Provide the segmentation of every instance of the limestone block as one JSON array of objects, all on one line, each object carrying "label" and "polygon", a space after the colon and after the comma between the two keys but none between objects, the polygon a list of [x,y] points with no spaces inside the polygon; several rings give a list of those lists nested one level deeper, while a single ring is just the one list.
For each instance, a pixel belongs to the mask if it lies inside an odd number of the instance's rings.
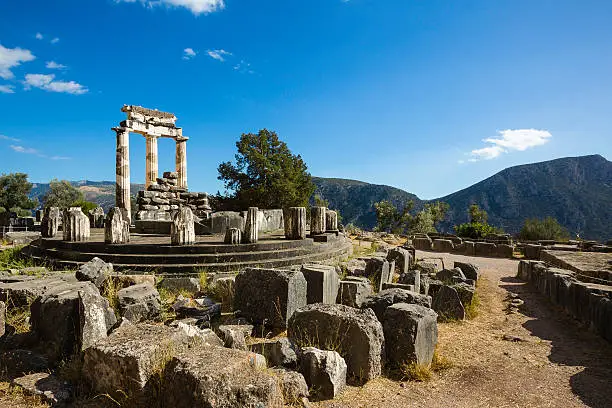
[{"label": "limestone block", "polygon": [[295,371],[289,370],[285,368],[274,368],[270,370],[279,380],[282,391],[285,404],[289,406],[300,406],[303,399],[309,396],[308,386],[303,375]]},{"label": "limestone block", "polygon": [[105,243],[110,244],[121,244],[128,243],[130,239],[130,231],[129,233],[130,222],[126,218],[125,210],[115,207],[114,207],[109,210],[105,223]]},{"label": "limestone block", "polygon": [[294,344],[288,338],[284,337],[274,341],[265,341],[253,344],[250,346],[250,350],[256,353],[266,356],[269,366],[274,367],[280,367],[295,368],[297,365],[298,359]]},{"label": "limestone block", "polygon": [[47,207],[44,211],[44,215],[41,224],[41,233],[43,237],[48,238],[52,238],[56,236],[58,232],[58,228],[62,220],[60,211],[58,207]]},{"label": "limestone block", "polygon": [[326,219],[326,231],[330,232],[334,232],[338,231],[338,219],[337,212],[332,210],[326,209],[325,215]]},{"label": "limestone block", "polygon": [[227,229],[225,234],[224,243],[233,245],[237,245],[241,243],[242,241],[242,231],[238,228],[227,228]]},{"label": "limestone block", "polygon": [[373,291],[369,280],[366,278],[360,281],[349,280],[348,278],[339,282],[339,289],[337,299],[337,303],[356,308],[360,308],[367,297],[371,295]]},{"label": "limestone block", "polygon": [[191,293],[195,293],[200,291],[201,287],[199,279],[190,277],[180,276],[164,276],[162,280],[160,281],[158,286],[165,289],[176,292],[185,291]]},{"label": "limestone block", "polygon": [[40,397],[42,401],[52,406],[63,406],[70,401],[72,393],[70,386],[65,382],[53,375],[46,372],[41,372],[26,375],[22,377],[15,378],[10,385],[19,387],[23,390],[24,394]]},{"label": "limestone block", "polygon": [[421,282],[421,272],[418,270],[410,270],[400,274],[398,281],[401,284],[414,285],[415,291],[420,294]]},{"label": "limestone block", "polygon": [[306,239],[306,207],[290,207],[286,217],[284,217],[285,227],[285,234],[286,238],[291,239]]},{"label": "limestone block", "polygon": [[454,248],[454,244],[453,244],[452,240],[442,239],[435,239],[432,246],[433,250],[437,252],[453,252]]},{"label": "limestone block", "polygon": [[[224,346],[228,348],[232,348],[242,350],[247,350],[247,346],[245,338],[245,329],[239,325],[220,325],[217,330],[217,333],[219,333],[219,337],[223,340]],[[246,326],[250,326],[251,332],[254,326],[248,325]]]},{"label": "limestone block", "polygon": [[406,290],[411,292],[415,292],[415,286],[410,284],[390,283],[383,283],[382,288],[383,291],[389,289],[396,289],[394,288]]},{"label": "limestone block", "polygon": [[362,305],[362,308],[368,308],[372,310],[380,321],[383,322],[383,319],[386,309],[391,306],[398,303],[415,304],[425,307],[430,308],[431,306],[432,299],[428,296],[398,288],[391,288],[370,296],[366,299]]},{"label": "limestone block", "polygon": [[90,224],[90,228],[104,228],[104,221],[105,219],[104,212],[103,208],[98,206],[94,209],[89,211],[88,217],[89,217]]},{"label": "limestone block", "polygon": [[136,323],[151,320],[155,320],[159,318],[161,311],[161,298],[156,288],[149,283],[145,283],[126,287],[117,292],[121,315],[130,321]]},{"label": "limestone block", "polygon": [[103,286],[108,276],[113,273],[113,264],[104,262],[101,258],[95,257],[92,260],[80,266],[75,275],[76,279],[80,281],[90,281],[100,290]]},{"label": "limestone block", "polygon": [[323,348],[330,344],[337,345],[341,355],[346,361],[349,375],[359,382],[364,382],[381,375],[382,365],[382,353],[384,349],[384,341],[383,328],[373,311],[369,309],[358,309],[343,305],[312,304],[297,310],[289,322],[288,337],[298,345],[305,344]]},{"label": "limestone block", "polygon": [[387,257],[387,261],[394,261],[399,274],[407,272],[412,263],[412,256],[410,251],[404,248],[400,247],[396,247],[389,250]]},{"label": "limestone block", "polygon": [[497,247],[495,244],[486,242],[476,242],[475,245],[475,255],[478,256],[494,257],[497,256]]},{"label": "limestone block", "polygon": [[165,388],[161,396],[162,406],[182,408],[195,407],[279,407],[283,405],[283,396],[281,387],[277,378],[273,373],[265,369],[265,359],[260,355],[241,350],[213,347],[204,347],[179,353],[166,365],[163,375]]},{"label": "limestone block", "polygon": [[475,293],[475,287],[467,283],[458,283],[451,286],[457,291],[457,292],[464,308],[471,304]]},{"label": "limestone block", "polygon": [[426,275],[434,274],[440,271],[441,270],[436,263],[427,262],[423,261],[420,261],[415,264],[415,268],[420,271],[421,271],[421,276]]},{"label": "limestone block", "polygon": [[513,256],[514,250],[514,246],[513,245],[503,244],[498,244],[497,247],[497,256],[501,258],[512,258]]},{"label": "limestone block", "polygon": [[259,232],[258,223],[258,207],[250,207],[247,212],[245,224],[245,229],[244,234],[242,238],[245,243],[256,243],[258,240],[258,230]]},{"label": "limestone block", "polygon": [[441,319],[452,319],[461,320],[465,319],[465,309],[463,305],[456,289],[446,285],[441,285],[437,291],[433,294],[432,309],[437,312]]},{"label": "limestone block", "polygon": [[326,351],[318,349],[314,347],[307,347],[302,350],[301,358],[300,371],[304,376],[306,382],[312,391],[312,400],[326,400],[335,398],[346,386],[347,364],[340,354],[334,351]]},{"label": "limestone block", "polygon": [[90,236],[90,230],[89,219],[82,211],[80,207],[72,207],[63,211],[63,240],[72,242],[83,241],[87,241]]},{"label": "limestone block", "polygon": [[523,248],[524,255],[526,259],[535,260],[539,260],[540,258],[540,252],[542,248],[542,246],[538,244],[525,244]]},{"label": "limestone block", "polygon": [[310,229],[311,235],[315,235],[320,234],[326,232],[326,207],[311,207],[311,222]]},{"label": "limestone block", "polygon": [[467,279],[478,280],[479,276],[479,268],[476,264],[455,261],[454,263],[454,267],[456,268],[460,268],[460,269],[463,273]]},{"label": "limestone block", "polygon": [[466,280],[465,276],[460,268],[457,267],[452,269],[445,269],[441,271],[436,274],[436,279],[445,282],[454,282],[455,280],[462,281]]},{"label": "limestone block", "polygon": [[391,267],[391,263],[384,258],[380,257],[373,257],[366,260],[366,264],[365,275],[369,278],[373,280],[375,287],[378,291],[382,290],[382,283],[391,283],[392,281],[394,266],[394,260],[393,263],[393,271]]},{"label": "limestone block", "polygon": [[416,304],[398,303],[387,308],[383,317],[383,324],[385,339],[385,351],[388,364],[392,367],[399,367],[403,364],[412,362],[427,366],[431,364],[438,336],[437,321],[437,314],[429,308]]},{"label": "limestone block", "polygon": [[248,268],[236,276],[235,285],[234,309],[242,316],[254,323],[279,328],[285,328],[289,319],[297,309],[307,304],[307,283],[302,272],[268,269]]},{"label": "limestone block", "polygon": [[195,342],[199,346],[212,346],[223,347],[223,342],[215,332],[208,328],[202,329],[194,325],[179,321],[175,321],[171,323],[171,326],[176,328],[183,332],[186,335],[190,342]]},{"label": "limestone block", "polygon": [[301,271],[307,282],[307,304],[320,303],[333,304],[336,302],[339,286],[339,279],[334,266],[315,264],[306,264],[301,267]]},{"label": "limestone block", "polygon": [[420,250],[432,250],[432,240],[428,237],[417,237],[412,240],[413,245],[415,249]]},{"label": "limestone block", "polygon": [[464,244],[465,245],[464,250],[464,254],[467,256],[476,256],[475,243],[470,241],[465,241]]},{"label": "limestone block", "polygon": [[171,241],[172,245],[190,245],[195,244],[195,237],[194,216],[192,210],[186,207],[183,207],[174,215],[171,226]]}]

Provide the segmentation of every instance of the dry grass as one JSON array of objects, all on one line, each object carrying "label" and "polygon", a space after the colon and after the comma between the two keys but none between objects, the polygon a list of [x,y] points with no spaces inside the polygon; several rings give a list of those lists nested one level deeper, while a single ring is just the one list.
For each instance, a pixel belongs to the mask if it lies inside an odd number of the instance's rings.
[{"label": "dry grass", "polygon": [[31,317],[30,307],[34,299],[29,297],[27,300],[27,304],[22,306],[16,306],[11,298],[9,293],[6,300],[6,313],[5,320],[6,324],[12,326],[18,334],[26,333],[30,331],[30,315]]},{"label": "dry grass", "polygon": [[113,309],[118,318],[120,314],[119,307],[119,303],[118,292],[121,288],[118,281],[112,277],[108,277],[104,283],[102,294],[109,302],[109,304]]},{"label": "dry grass", "polygon": [[49,408],[50,406],[42,401],[39,397],[26,395],[20,387],[12,387],[8,381],[0,381],[0,407],[21,408]]},{"label": "dry grass", "polygon": [[427,365],[419,364],[415,362],[410,362],[408,363],[404,363],[400,368],[403,380],[406,380],[420,382],[431,381],[433,373],[431,368]]}]

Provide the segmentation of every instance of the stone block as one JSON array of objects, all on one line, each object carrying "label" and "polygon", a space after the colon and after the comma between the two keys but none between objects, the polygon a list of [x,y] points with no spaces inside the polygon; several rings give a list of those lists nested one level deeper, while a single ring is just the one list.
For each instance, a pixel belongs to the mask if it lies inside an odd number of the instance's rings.
[{"label": "stone block", "polygon": [[72,242],[87,241],[90,236],[90,226],[88,217],[83,213],[81,207],[72,207],[65,210],[64,209],[62,226],[63,230],[63,240]]},{"label": "stone block", "polygon": [[513,258],[514,250],[514,245],[504,244],[497,244],[497,256],[501,258]]},{"label": "stone block", "polygon": [[159,282],[158,287],[174,292],[178,292],[183,291],[191,293],[195,293],[200,291],[201,287],[199,279],[191,277],[185,276],[164,276],[162,280]]},{"label": "stone block", "polygon": [[90,222],[90,228],[104,228],[104,223],[105,217],[103,208],[98,206],[94,209],[89,211],[88,215]]},{"label": "stone block", "polygon": [[397,303],[417,304],[430,309],[432,300],[429,296],[428,296],[398,288],[393,288],[384,290],[376,294],[369,296],[362,305],[362,308],[368,308],[372,310],[380,321],[383,322],[383,317],[387,308]]},{"label": "stone block", "polygon": [[540,251],[542,250],[542,246],[538,244],[527,244],[523,246],[523,252],[526,259],[533,260],[539,260],[540,258]]},{"label": "stone block", "polygon": [[437,264],[430,262],[420,261],[415,264],[415,268],[420,271],[421,271],[421,276],[426,275],[434,274],[440,271],[441,270],[438,266]]},{"label": "stone block", "polygon": [[80,281],[87,281],[91,282],[100,290],[103,286],[108,276],[113,273],[113,267],[111,263],[107,263],[95,256],[93,259],[86,263],[81,265],[75,274],[76,279]]},{"label": "stone block", "polygon": [[382,283],[391,283],[392,281],[394,267],[394,263],[392,260],[393,266],[393,271],[391,263],[384,258],[378,257],[372,257],[366,261],[365,275],[369,278],[373,280],[375,288],[379,291],[382,290]]},{"label": "stone block", "polygon": [[161,313],[161,298],[156,288],[149,284],[145,283],[131,286],[122,289],[118,291],[119,305],[122,316],[134,323],[150,320],[155,320],[159,318]]},{"label": "stone block", "polygon": [[417,237],[412,240],[412,243],[415,249],[420,250],[425,250],[427,251],[432,250],[432,240],[428,237]]},{"label": "stone block", "polygon": [[244,243],[256,243],[258,240],[258,234],[259,230],[258,223],[258,207],[250,207],[247,212],[246,216],[244,233],[242,238]]},{"label": "stone block", "polygon": [[179,295],[172,307],[178,319],[191,318],[195,319],[196,325],[204,327],[209,326],[211,322],[221,316],[221,304],[217,303],[209,298],[198,298],[196,299],[186,298],[181,295]]},{"label": "stone block", "polygon": [[471,304],[473,300],[475,293],[475,287],[467,283],[458,283],[451,286],[456,290],[458,294],[462,304],[465,308]]},{"label": "stone block", "polygon": [[494,243],[482,242],[476,242],[475,245],[475,256],[496,257],[497,255],[497,245],[493,244]]},{"label": "stone block", "polygon": [[439,252],[449,252],[447,253],[453,252],[454,248],[454,244],[453,244],[452,240],[442,239],[434,239],[433,242],[432,247],[434,251]]},{"label": "stone block", "polygon": [[384,349],[384,336],[381,324],[372,310],[368,309],[358,309],[342,305],[313,304],[297,310],[289,321],[288,336],[296,345],[312,345],[322,349],[331,344],[337,346],[348,367],[348,374],[357,382],[362,383],[381,375],[382,363],[381,355]]},{"label": "stone block", "polygon": [[301,356],[300,371],[303,375],[308,385],[312,391],[311,396],[313,400],[325,400],[334,398],[346,387],[347,365],[341,355],[334,351],[326,351],[311,347],[307,347],[302,350]]},{"label": "stone block", "polygon": [[400,247],[396,247],[389,250],[387,257],[387,261],[395,261],[395,264],[397,271],[400,275],[408,271],[412,263],[412,255],[410,251],[404,248]]},{"label": "stone block", "polygon": [[58,207],[45,207],[43,218],[41,222],[41,233],[42,237],[48,238],[52,238],[56,236],[58,232],[58,228],[62,220],[62,216],[60,211]]},{"label": "stone block", "polygon": [[243,350],[247,350],[247,346],[245,337],[245,331],[252,332],[254,326],[250,325],[244,325],[248,327],[246,328],[241,325],[220,325],[217,330],[217,332],[222,340],[225,347]]},{"label": "stone block", "polygon": [[402,284],[413,285],[417,293],[420,293],[421,283],[421,272],[418,270],[410,270],[403,273],[399,275],[398,283]]},{"label": "stone block", "polygon": [[262,324],[276,328],[285,328],[289,319],[297,309],[307,304],[307,283],[302,272],[270,269],[248,268],[236,276],[235,283],[235,290],[234,307],[240,315],[257,324]]},{"label": "stone block", "polygon": [[471,279],[477,281],[479,277],[479,268],[476,264],[455,261],[454,263],[454,267],[456,268],[460,268],[463,273],[467,279]]},{"label": "stone block", "polygon": [[415,291],[415,287],[414,285],[395,283],[383,283],[382,288],[383,291],[389,289],[397,288],[400,289],[407,290],[413,292]]},{"label": "stone block", "polygon": [[289,406],[300,406],[303,400],[309,396],[308,386],[303,375],[301,373],[283,368],[272,368],[270,371],[278,378],[282,391],[285,404]]},{"label": "stone block", "polygon": [[250,350],[266,357],[269,366],[274,367],[296,368],[298,360],[294,345],[288,338],[282,337],[275,341],[273,340],[265,341],[253,344],[250,346]]},{"label": "stone block", "polygon": [[311,235],[315,235],[325,233],[327,228],[326,227],[326,207],[311,207]]},{"label": "stone block", "polygon": [[13,378],[29,374],[35,372],[48,372],[51,366],[47,358],[30,350],[19,349],[9,350],[5,343],[2,351],[0,354],[0,370],[5,376]]},{"label": "stone block", "polygon": [[129,242],[130,238],[130,221],[127,217],[126,210],[115,207],[110,209],[108,214],[104,223],[105,235],[105,243],[110,244],[124,244]]},{"label": "stone block", "polygon": [[13,387],[17,386],[23,390],[24,394],[39,397],[45,403],[55,407],[64,406],[69,402],[72,396],[72,390],[68,384],[55,376],[47,372],[40,372],[29,374],[15,379],[10,383]]},{"label": "stone block", "polygon": [[417,304],[397,303],[387,308],[383,317],[383,324],[385,339],[385,346],[386,358],[389,365],[397,368],[406,363],[415,363],[427,366],[431,364],[438,336],[437,323],[437,314],[429,308]]},{"label": "stone block", "polygon": [[225,233],[224,242],[225,244],[236,245],[240,244],[243,240],[242,236],[242,232],[240,229],[236,228],[227,228]]},{"label": "stone block", "polygon": [[301,267],[301,271],[307,282],[307,304],[320,303],[333,304],[336,302],[339,286],[339,279],[334,267],[332,266],[317,264],[306,264]]},{"label": "stone block", "polygon": [[463,273],[461,269],[456,267],[457,268],[449,269],[445,269],[441,271],[436,274],[436,279],[437,279],[443,282],[452,282],[456,279],[458,279],[462,281],[466,279],[466,277]]},{"label": "stone block", "polygon": [[464,250],[464,254],[467,256],[476,256],[475,243],[470,241],[465,241],[464,244],[465,245]]},{"label": "stone block", "polygon": [[330,232],[334,232],[338,231],[338,219],[337,212],[332,210],[326,209],[325,215],[326,219],[326,231]]},{"label": "stone block", "polygon": [[445,285],[441,285],[434,295],[433,293],[432,309],[437,312],[440,318],[444,319],[461,320],[465,319],[465,310],[458,293],[455,288]]},{"label": "stone block", "polygon": [[306,239],[306,207],[290,207],[284,217],[285,237],[288,239],[297,240]]},{"label": "stone block", "polygon": [[356,308],[360,308],[367,297],[373,293],[371,285],[367,277],[360,281],[354,280],[350,280],[348,278],[339,282],[339,289],[336,303]]},{"label": "stone block", "polygon": [[195,221],[193,213],[188,207],[182,207],[173,217],[171,227],[171,245],[191,245],[195,244],[195,232],[194,221]]}]

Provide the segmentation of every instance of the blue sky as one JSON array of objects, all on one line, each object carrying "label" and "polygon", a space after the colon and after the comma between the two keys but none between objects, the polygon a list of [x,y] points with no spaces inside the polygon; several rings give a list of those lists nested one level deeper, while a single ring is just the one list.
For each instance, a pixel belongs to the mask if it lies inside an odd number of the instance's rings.
[{"label": "blue sky", "polygon": [[[528,0],[484,0],[480,1],[342,0],[160,0],[156,1],[74,0],[0,0],[0,172],[24,171],[40,183],[54,177],[62,179],[115,180],[115,136],[110,129],[125,117],[119,110],[126,103],[174,112],[190,141],[187,148],[189,189],[213,193],[221,189],[216,170],[220,162],[232,159],[239,134],[265,128],[275,130],[294,152],[302,154],[314,176],[349,178],[396,186],[426,198],[437,198],[468,186],[510,166],[562,157],[597,153],[612,159],[612,1]],[[144,181],[144,138],[131,135],[132,182]],[[160,172],[174,168],[174,141],[160,140]]]}]

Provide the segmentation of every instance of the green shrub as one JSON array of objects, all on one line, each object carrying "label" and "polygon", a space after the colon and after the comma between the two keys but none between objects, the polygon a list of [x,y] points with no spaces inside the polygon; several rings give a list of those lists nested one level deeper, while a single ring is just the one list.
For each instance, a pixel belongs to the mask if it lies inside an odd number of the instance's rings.
[{"label": "green shrub", "polygon": [[525,220],[522,228],[519,234],[519,238],[523,240],[563,240],[569,238],[569,233],[554,217],[547,217],[542,220],[535,218]]}]

